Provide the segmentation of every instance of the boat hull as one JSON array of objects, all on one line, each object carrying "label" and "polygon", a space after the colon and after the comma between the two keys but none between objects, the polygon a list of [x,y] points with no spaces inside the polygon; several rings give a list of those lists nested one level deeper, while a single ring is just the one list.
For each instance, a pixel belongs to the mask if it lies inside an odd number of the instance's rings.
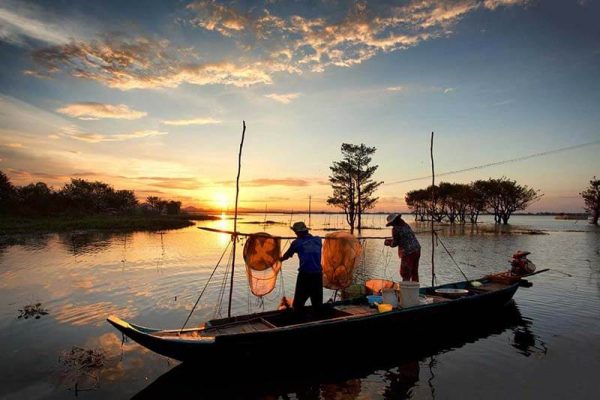
[{"label": "boat hull", "polygon": [[[383,313],[351,318],[338,318],[303,324],[279,327],[272,329],[246,333],[222,335],[211,338],[187,340],[154,336],[159,330],[141,327],[110,316],[108,321],[124,334],[141,345],[159,354],[182,361],[204,361],[223,357],[250,358],[275,356],[284,351],[287,355],[299,357],[309,357],[311,352],[331,351],[345,345],[368,341],[378,344],[393,340],[392,344],[412,343],[435,328],[441,332],[449,326],[466,321],[475,321],[482,317],[488,317],[510,302],[519,286],[518,282],[497,290],[448,301],[424,305]],[[466,283],[462,282],[433,288],[464,288]]]}]

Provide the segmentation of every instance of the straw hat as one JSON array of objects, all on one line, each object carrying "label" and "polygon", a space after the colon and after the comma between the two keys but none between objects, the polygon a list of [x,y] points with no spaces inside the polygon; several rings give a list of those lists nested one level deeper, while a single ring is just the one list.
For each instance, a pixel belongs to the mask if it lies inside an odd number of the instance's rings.
[{"label": "straw hat", "polygon": [[395,220],[399,218],[401,218],[402,215],[398,213],[391,213],[393,214],[389,214],[386,219],[387,221],[386,227],[392,225]]},{"label": "straw hat", "polygon": [[304,222],[300,221],[299,222],[295,222],[291,228],[294,232],[305,232],[309,230],[309,229],[305,224]]},{"label": "straw hat", "polygon": [[513,258],[518,258],[526,256],[532,253],[528,251],[524,251],[518,250],[517,252],[513,254]]}]

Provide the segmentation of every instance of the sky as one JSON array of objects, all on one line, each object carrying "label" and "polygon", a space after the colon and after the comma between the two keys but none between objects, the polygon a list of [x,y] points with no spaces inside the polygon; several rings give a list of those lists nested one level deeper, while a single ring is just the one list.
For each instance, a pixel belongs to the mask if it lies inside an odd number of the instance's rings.
[{"label": "sky", "polygon": [[595,175],[600,176],[600,26],[600,6],[596,0],[454,0],[354,1],[332,0],[294,1],[22,1],[0,0],[0,168],[18,186],[42,180],[57,189],[72,178],[106,181],[118,189],[133,189],[141,200],[152,194],[202,208],[231,209],[234,199],[237,158],[243,119],[247,126],[242,162],[240,204],[243,209],[306,210],[311,195],[313,210],[327,210],[329,165],[340,157],[341,143],[361,143],[378,148],[372,161],[379,166],[375,178],[383,182],[375,211],[406,211],[404,193],[430,184],[429,136],[435,131],[434,151],[437,174],[567,148],[550,154],[444,176],[443,181],[464,183],[479,179],[506,177],[540,191],[544,196],[527,211],[582,212],[583,202],[578,195]]}]

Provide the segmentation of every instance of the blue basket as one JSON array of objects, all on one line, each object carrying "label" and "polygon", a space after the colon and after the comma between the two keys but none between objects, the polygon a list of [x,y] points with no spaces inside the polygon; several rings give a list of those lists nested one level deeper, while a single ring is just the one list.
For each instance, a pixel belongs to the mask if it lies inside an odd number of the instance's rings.
[{"label": "blue basket", "polygon": [[379,303],[380,305],[383,301],[383,297],[378,295],[368,295],[370,296],[366,296],[368,301],[369,305],[374,305],[375,302]]}]

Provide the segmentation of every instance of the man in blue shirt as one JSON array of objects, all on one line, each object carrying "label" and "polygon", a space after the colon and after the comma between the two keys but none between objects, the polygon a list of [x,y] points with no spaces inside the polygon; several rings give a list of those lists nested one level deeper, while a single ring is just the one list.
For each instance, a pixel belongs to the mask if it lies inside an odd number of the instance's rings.
[{"label": "man in blue shirt", "polygon": [[321,238],[310,234],[304,222],[295,222],[292,227],[297,237],[291,244],[289,248],[282,257],[281,262],[290,258],[297,253],[300,261],[293,304],[293,309],[300,312],[306,301],[310,297],[313,309],[317,310],[321,307],[323,299],[323,280],[321,262],[321,253],[322,247]]}]

